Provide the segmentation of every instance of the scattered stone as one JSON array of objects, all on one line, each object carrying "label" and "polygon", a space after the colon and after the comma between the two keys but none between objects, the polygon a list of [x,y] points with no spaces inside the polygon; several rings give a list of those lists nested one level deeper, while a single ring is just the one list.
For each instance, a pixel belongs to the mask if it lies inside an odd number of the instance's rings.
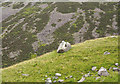
[{"label": "scattered stone", "polygon": [[84,77],[89,77],[90,75],[90,71],[89,73],[84,75]]},{"label": "scattered stone", "polygon": [[96,80],[100,79],[102,77],[96,77]]},{"label": "scattered stone", "polygon": [[29,74],[21,74],[24,76],[29,76]]},{"label": "scattered stone", "polygon": [[53,83],[57,82],[58,81],[54,80]]},{"label": "scattered stone", "polygon": [[103,55],[107,55],[111,53],[107,51],[103,53],[105,54]]},{"label": "scattered stone", "polygon": [[95,65],[93,68],[92,66],[92,71],[95,71],[97,67]]},{"label": "scattered stone", "polygon": [[65,77],[65,79],[68,79],[68,77]]},{"label": "scattered stone", "polygon": [[62,75],[60,73],[56,73],[55,76],[60,77]]},{"label": "scattered stone", "polygon": [[58,82],[63,82],[65,80],[59,79]]},{"label": "scattered stone", "polygon": [[74,77],[72,76],[68,77],[70,78]]},{"label": "scattered stone", "polygon": [[54,79],[58,79],[58,77],[51,77]]},{"label": "scattered stone", "polygon": [[105,68],[103,67],[101,67],[98,72],[98,75],[103,76],[108,76],[109,74]]},{"label": "scattered stone", "polygon": [[118,71],[120,70],[116,67],[113,67],[113,71]]},{"label": "scattered stone", "polygon": [[47,75],[44,76],[47,77]]},{"label": "scattered stone", "polygon": [[46,84],[52,84],[51,78],[47,78],[46,80]]},{"label": "scattered stone", "polygon": [[115,63],[115,66],[118,66],[118,63]]},{"label": "scattered stone", "polygon": [[84,81],[85,79],[85,77],[83,77],[77,82],[79,83]]},{"label": "scattered stone", "polygon": [[57,53],[62,53],[68,51],[70,48],[71,50],[71,44],[68,42],[62,41],[59,46],[57,50]]},{"label": "scattered stone", "polygon": [[43,78],[42,80],[44,80]]}]

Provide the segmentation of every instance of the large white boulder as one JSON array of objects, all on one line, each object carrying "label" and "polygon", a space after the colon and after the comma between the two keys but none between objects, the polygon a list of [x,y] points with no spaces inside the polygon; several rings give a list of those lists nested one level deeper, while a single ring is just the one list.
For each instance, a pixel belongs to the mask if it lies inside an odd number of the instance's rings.
[{"label": "large white boulder", "polygon": [[68,51],[70,48],[71,50],[71,44],[68,42],[62,41],[59,46],[57,50],[58,53],[62,53]]}]

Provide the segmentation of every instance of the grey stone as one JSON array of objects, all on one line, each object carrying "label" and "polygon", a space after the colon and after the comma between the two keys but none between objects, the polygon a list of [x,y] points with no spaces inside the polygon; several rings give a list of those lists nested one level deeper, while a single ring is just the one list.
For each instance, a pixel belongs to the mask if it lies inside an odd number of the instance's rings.
[{"label": "grey stone", "polygon": [[63,82],[65,80],[59,79],[58,82]]},{"label": "grey stone", "polygon": [[21,74],[24,76],[29,76],[29,74]]},{"label": "grey stone", "polygon": [[95,65],[93,68],[92,66],[92,71],[95,71],[97,67]]},{"label": "grey stone", "polygon": [[111,53],[107,51],[103,53],[105,54],[103,55],[107,55]]},{"label": "grey stone", "polygon": [[85,79],[85,77],[83,77],[77,82],[79,83],[84,81]]},{"label": "grey stone", "polygon": [[118,63],[115,63],[115,66],[118,66]]},{"label": "grey stone", "polygon": [[102,77],[96,77],[96,80],[100,79]]},{"label": "grey stone", "polygon": [[103,67],[101,67],[98,72],[98,75],[103,76],[108,76],[109,74],[105,68]]},{"label": "grey stone", "polygon": [[60,73],[56,73],[56,74],[54,75],[58,77],[62,75]]},{"label": "grey stone", "polygon": [[116,67],[113,67],[113,71],[118,71],[120,70]]},{"label": "grey stone", "polygon": [[68,77],[70,78],[74,77],[72,76]]},{"label": "grey stone", "polygon": [[52,84],[51,78],[48,78],[47,77],[46,82],[45,84]]},{"label": "grey stone", "polygon": [[62,41],[59,46],[57,50],[58,53],[62,53],[68,51],[70,48],[71,50],[71,44],[68,42]]}]

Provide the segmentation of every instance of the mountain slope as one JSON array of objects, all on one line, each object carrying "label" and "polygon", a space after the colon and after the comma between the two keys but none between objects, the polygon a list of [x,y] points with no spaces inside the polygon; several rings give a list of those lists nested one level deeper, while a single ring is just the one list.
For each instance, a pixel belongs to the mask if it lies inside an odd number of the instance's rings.
[{"label": "mountain slope", "polygon": [[[9,67],[7,68],[2,69],[2,78],[3,82],[45,82],[45,79],[49,77],[51,78],[55,76],[55,73],[60,73],[63,75],[57,79],[64,79],[64,82],[68,82],[72,81],[73,82],[77,82],[82,76],[86,74],[90,71],[92,76],[86,78],[85,82],[117,82],[118,80],[118,73],[117,71],[113,72],[111,69],[109,72],[109,68],[111,67],[115,67],[115,65],[114,64],[118,62],[118,37],[116,36],[112,37],[108,37],[85,41],[85,42],[74,45],[72,45],[72,49],[67,52],[63,53],[57,53],[56,50],[52,52],[48,53],[36,58],[26,61],[20,63]],[[96,66],[97,68],[97,70],[101,68],[99,67],[103,67],[107,69],[107,71],[111,74],[107,77],[103,77],[103,75],[100,79],[96,80],[95,81],[95,77],[98,77],[97,72],[91,71],[92,66]],[[111,53],[107,55],[105,55],[103,53],[107,51]],[[65,79],[65,77],[71,76],[72,74],[73,78],[71,78]],[[21,74],[27,74],[30,76],[25,76]],[[44,76],[47,75],[47,77]]]},{"label": "mountain slope", "polygon": [[[54,2],[56,3],[48,2],[36,2],[32,3],[24,3],[24,7],[22,3],[3,3],[3,10],[6,9],[13,8],[15,15],[12,15],[2,21],[2,28],[1,26],[2,31],[3,31],[1,36],[2,40],[2,49],[1,49],[3,54],[2,58],[3,67],[7,67],[25,60],[27,60],[46,53],[55,50],[61,41],[64,40],[69,42],[73,44],[79,43],[90,39],[103,37],[107,36],[116,35],[118,34],[118,30],[117,21],[118,18],[117,13],[118,15],[117,8],[117,2],[102,3],[96,2],[97,3],[87,2],[80,3],[78,2]],[[7,17],[6,14],[2,13],[5,14],[2,16]],[[18,9],[17,13],[14,11]],[[7,12],[7,13],[12,14],[12,13]]]}]

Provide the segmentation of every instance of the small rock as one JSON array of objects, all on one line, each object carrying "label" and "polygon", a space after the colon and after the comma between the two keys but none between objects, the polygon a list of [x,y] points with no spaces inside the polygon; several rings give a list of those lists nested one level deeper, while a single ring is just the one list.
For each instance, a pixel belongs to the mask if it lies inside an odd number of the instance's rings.
[{"label": "small rock", "polygon": [[92,71],[95,71],[97,67],[95,66],[96,67],[92,67]]},{"label": "small rock", "polygon": [[47,77],[47,75],[44,76]]},{"label": "small rock", "polygon": [[105,68],[103,67],[101,67],[98,72],[98,75],[103,76],[108,76],[109,74]]},{"label": "small rock", "polygon": [[90,75],[90,71],[89,73],[84,75],[84,77],[89,77]]},{"label": "small rock", "polygon": [[59,79],[58,82],[63,82],[65,80]]},{"label": "small rock", "polygon": [[52,84],[51,78],[48,78],[47,77],[46,82],[45,84]]},{"label": "small rock", "polygon": [[100,79],[102,77],[96,77],[96,80]]},{"label": "small rock", "polygon": [[68,79],[68,77],[65,77],[65,79]]},{"label": "small rock", "polygon": [[57,82],[58,81],[54,80],[53,83]]},{"label": "small rock", "polygon": [[103,55],[107,55],[111,53],[107,51],[103,53],[105,54]]},{"label": "small rock", "polygon": [[68,77],[70,78],[74,77],[72,76]]},{"label": "small rock", "polygon": [[109,69],[109,72],[112,68],[111,66]]},{"label": "small rock", "polygon": [[77,82],[79,83],[84,81],[85,79],[85,77],[83,77]]},{"label": "small rock", "polygon": [[62,75],[60,73],[56,73],[56,74],[54,75],[58,77]]},{"label": "small rock", "polygon": [[24,76],[29,76],[29,74],[21,74]]},{"label": "small rock", "polygon": [[113,67],[113,71],[119,71],[117,67]]},{"label": "small rock", "polygon": [[118,63],[115,63],[115,66],[118,66]]},{"label": "small rock", "polygon": [[43,78],[42,80],[44,80]]}]

